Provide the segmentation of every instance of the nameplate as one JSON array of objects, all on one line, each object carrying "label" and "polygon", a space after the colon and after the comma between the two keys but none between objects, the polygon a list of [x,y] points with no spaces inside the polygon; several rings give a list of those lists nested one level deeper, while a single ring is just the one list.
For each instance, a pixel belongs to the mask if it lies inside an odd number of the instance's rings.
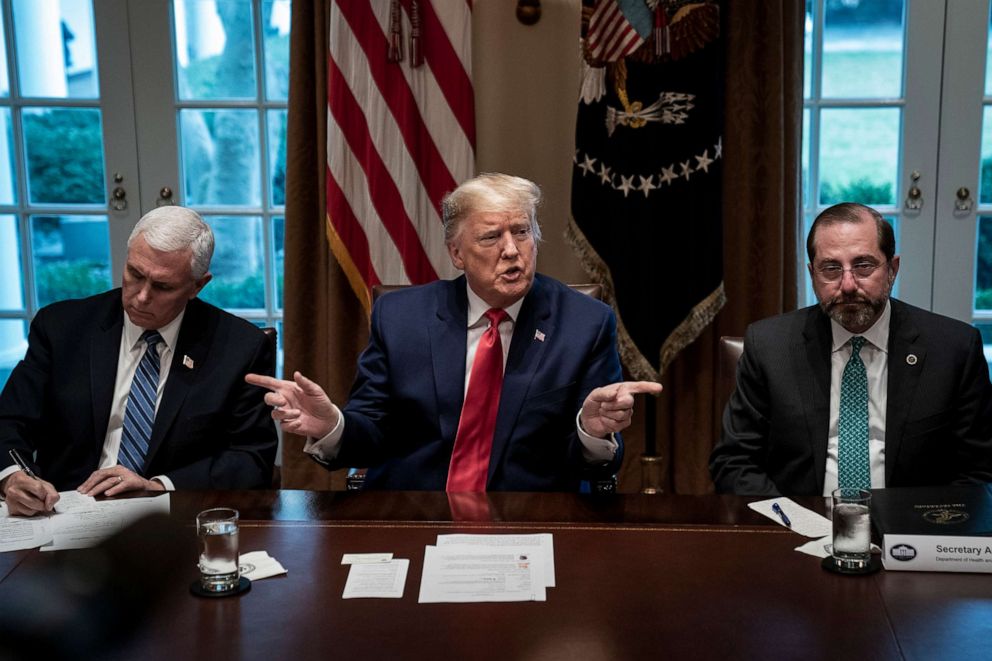
[{"label": "nameplate", "polygon": [[883,566],[888,570],[968,572],[992,572],[992,492],[988,485],[967,487],[890,488],[872,491],[872,520],[883,542]]},{"label": "nameplate", "polygon": [[886,534],[883,538],[883,566],[888,571],[932,571],[955,572],[979,572],[992,573],[992,537]]}]

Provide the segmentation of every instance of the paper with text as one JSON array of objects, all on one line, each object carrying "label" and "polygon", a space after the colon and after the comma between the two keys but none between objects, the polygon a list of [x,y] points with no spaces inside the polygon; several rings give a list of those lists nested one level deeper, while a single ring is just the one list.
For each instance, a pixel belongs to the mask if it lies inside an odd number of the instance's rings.
[{"label": "paper with text", "polygon": [[409,559],[395,559],[388,562],[360,563],[351,565],[345,587],[342,595],[342,599],[363,598],[402,598],[409,565]]},{"label": "paper with text", "polygon": [[460,544],[499,547],[505,546],[528,547],[539,549],[544,558],[544,575],[546,587],[555,587],[555,571],[553,541],[553,535],[548,533],[518,535],[514,534],[441,534],[437,536],[437,545]]},{"label": "paper with text", "polygon": [[419,603],[546,601],[545,579],[543,575],[544,561],[539,547],[498,547],[450,544],[425,547],[425,558],[419,597]]}]

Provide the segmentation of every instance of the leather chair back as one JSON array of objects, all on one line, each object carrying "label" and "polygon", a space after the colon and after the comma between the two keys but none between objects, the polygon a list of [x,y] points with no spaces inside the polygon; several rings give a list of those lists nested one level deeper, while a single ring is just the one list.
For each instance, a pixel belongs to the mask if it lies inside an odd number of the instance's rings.
[{"label": "leather chair back", "polygon": [[722,336],[719,340],[717,366],[717,394],[718,400],[721,404],[721,414],[736,386],[736,375],[738,362],[743,352],[743,338],[735,336]]}]

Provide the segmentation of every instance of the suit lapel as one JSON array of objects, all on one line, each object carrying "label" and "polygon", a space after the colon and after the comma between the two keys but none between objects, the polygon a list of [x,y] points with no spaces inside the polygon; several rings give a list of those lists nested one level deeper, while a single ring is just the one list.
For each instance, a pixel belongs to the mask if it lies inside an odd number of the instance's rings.
[{"label": "suit lapel", "polygon": [[[198,376],[197,366],[202,366],[207,357],[210,339],[214,336],[208,327],[209,321],[206,308],[197,298],[188,303],[172,357],[171,364],[162,398],[156,414],[145,465],[150,466],[159,448],[170,430],[181,407]],[[193,369],[184,364],[186,356],[192,360]]]},{"label": "suit lapel", "polygon": [[[885,471],[886,485],[891,484],[893,471],[897,461],[910,404],[915,396],[926,358],[926,348],[919,343],[919,332],[908,316],[905,307],[898,301],[891,299],[891,312],[888,348],[887,400],[885,418]],[[915,361],[908,357],[915,356]]]},{"label": "suit lapel", "polygon": [[464,396],[466,345],[466,331],[468,307],[465,278],[463,276],[439,288],[435,312],[428,322],[428,329],[434,376],[441,438],[451,440],[452,448],[456,434]]},{"label": "suit lapel", "polygon": [[[489,480],[500,464],[519,417],[519,412],[528,393],[531,383],[541,364],[546,345],[555,338],[554,306],[551,297],[539,277],[535,277],[531,291],[526,296],[515,324],[504,375],[489,467]],[[548,341],[538,341],[535,336],[539,329]]]},{"label": "suit lapel", "polygon": [[798,363],[793,370],[798,377],[806,421],[807,437],[813,458],[813,472],[815,476],[817,493],[822,493],[823,489],[829,430],[832,334],[830,328],[829,318],[815,307],[809,309],[803,333],[803,346],[794,346],[793,357]]},{"label": "suit lapel", "polygon": [[117,295],[108,297],[111,305],[104,315],[102,321],[90,340],[90,380],[92,397],[93,443],[101,450],[106,437],[115,386],[123,328],[123,310],[119,290],[113,290]]}]

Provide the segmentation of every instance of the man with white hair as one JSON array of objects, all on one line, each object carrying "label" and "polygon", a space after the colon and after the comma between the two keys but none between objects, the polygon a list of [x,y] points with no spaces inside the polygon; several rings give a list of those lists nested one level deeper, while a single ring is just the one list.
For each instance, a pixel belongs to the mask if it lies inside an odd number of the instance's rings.
[{"label": "man with white hair", "polygon": [[40,310],[31,324],[26,357],[16,365],[0,397],[0,492],[11,514],[30,515],[51,511],[63,490],[76,489],[85,494],[112,496],[136,490],[263,488],[269,484],[278,440],[260,389],[243,382],[250,372],[274,373],[275,356],[262,330],[195,297],[211,279],[209,268],[215,242],[210,228],[193,210],[167,205],[147,213],[130,234],[121,287],[86,299],[59,301]]}]

